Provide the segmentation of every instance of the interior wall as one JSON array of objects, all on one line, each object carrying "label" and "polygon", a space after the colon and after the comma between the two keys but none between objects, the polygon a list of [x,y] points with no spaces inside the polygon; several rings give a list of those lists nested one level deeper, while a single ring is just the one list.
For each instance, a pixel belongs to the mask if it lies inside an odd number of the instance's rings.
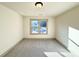
[{"label": "interior wall", "polygon": [[19,15],[19,14],[12,10],[2,5],[0,5],[0,55],[1,55],[11,48],[18,42],[23,38],[23,23],[22,16]]},{"label": "interior wall", "polygon": [[[55,38],[55,22],[54,18],[50,17],[36,17],[38,16],[34,17],[29,16],[25,17],[24,18],[24,38]],[[46,35],[41,35],[43,34],[39,35],[41,34],[35,35],[30,34],[30,19],[48,19],[48,34]]]},{"label": "interior wall", "polygon": [[[56,17],[56,39],[66,46],[70,51],[76,54],[79,56],[79,52],[78,55],[77,53],[79,49],[79,47],[76,46],[78,45],[76,45],[72,42],[71,44],[69,39],[71,39],[71,40],[73,39],[69,38],[69,31],[70,33],[69,29],[70,27],[76,29],[74,30],[78,30],[79,32],[79,6],[76,7],[64,13],[63,14]],[[75,37],[76,35],[77,37],[76,36],[75,40],[78,39],[78,42],[79,40],[78,38],[79,38],[79,34],[78,36],[77,35],[77,34],[74,33],[74,35]],[[72,37],[73,37],[72,35],[71,38]],[[73,31],[72,30],[72,32],[73,32]],[[71,35],[73,34],[70,34]]]}]

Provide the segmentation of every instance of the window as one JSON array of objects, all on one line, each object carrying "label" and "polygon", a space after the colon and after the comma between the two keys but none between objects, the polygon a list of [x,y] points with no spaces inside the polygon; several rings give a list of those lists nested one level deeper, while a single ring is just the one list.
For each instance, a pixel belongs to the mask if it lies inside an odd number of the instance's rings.
[{"label": "window", "polygon": [[30,30],[31,34],[47,34],[48,31],[47,26],[47,19],[31,19],[31,25],[30,23],[31,27],[30,29],[31,31]]}]

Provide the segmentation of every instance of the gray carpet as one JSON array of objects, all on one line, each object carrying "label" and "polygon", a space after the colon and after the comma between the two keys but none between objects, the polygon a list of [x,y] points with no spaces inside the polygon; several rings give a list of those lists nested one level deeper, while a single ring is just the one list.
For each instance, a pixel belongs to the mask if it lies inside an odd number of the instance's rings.
[{"label": "gray carpet", "polygon": [[[68,52],[64,47],[55,40],[47,39],[49,40],[45,39],[47,40],[43,39],[45,40],[41,39],[25,39],[23,40],[19,43],[11,50],[9,51],[10,52],[3,57],[46,57],[47,55],[43,52]],[[61,56],[62,56],[62,55],[61,54]]]}]

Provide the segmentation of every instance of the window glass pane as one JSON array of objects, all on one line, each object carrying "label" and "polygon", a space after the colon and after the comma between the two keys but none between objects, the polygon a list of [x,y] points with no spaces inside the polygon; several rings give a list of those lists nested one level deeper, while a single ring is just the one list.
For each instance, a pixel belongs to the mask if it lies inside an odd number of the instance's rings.
[{"label": "window glass pane", "polygon": [[40,33],[47,33],[47,21],[45,19],[41,19],[43,20],[40,20]]},{"label": "window glass pane", "polygon": [[38,28],[39,27],[32,27],[32,33],[39,33]]},{"label": "window glass pane", "polygon": [[38,21],[39,20],[32,20],[31,22],[32,30],[31,28],[32,33],[39,33],[38,28],[38,24],[39,26]]},{"label": "window glass pane", "polygon": [[46,20],[41,20],[40,23],[40,27],[46,27],[47,25],[47,24]]},{"label": "window glass pane", "polygon": [[47,28],[45,27],[41,27],[40,29],[40,33],[47,33]]},{"label": "window glass pane", "polygon": [[38,20],[33,20],[32,23],[32,27],[38,27]]}]

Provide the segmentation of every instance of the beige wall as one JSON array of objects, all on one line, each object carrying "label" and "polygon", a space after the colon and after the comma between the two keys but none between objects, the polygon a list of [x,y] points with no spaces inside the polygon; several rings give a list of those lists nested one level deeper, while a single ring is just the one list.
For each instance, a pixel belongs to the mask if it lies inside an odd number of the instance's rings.
[{"label": "beige wall", "polygon": [[[69,38],[70,40],[69,35],[69,27],[75,28],[74,29],[79,31],[79,6],[76,7],[66,12],[61,15],[56,17],[56,37],[58,41],[59,41],[67,47],[70,51],[78,55],[79,57],[79,53],[77,54],[78,50],[79,51],[79,47],[77,47],[74,43],[70,43],[70,42]],[[78,37],[79,39],[79,35],[77,38],[74,39],[78,39],[78,42],[79,40]],[[76,35],[77,34],[73,35],[76,36]],[[72,35],[72,34],[71,33],[71,35]]]},{"label": "beige wall", "polygon": [[41,19],[48,19],[48,34],[46,35],[30,35],[30,19],[40,18],[38,17],[33,17],[27,16],[29,17],[24,17],[24,38],[55,38],[55,22],[54,18],[50,17],[41,17]]},{"label": "beige wall", "polygon": [[23,38],[23,21],[21,16],[15,12],[10,9],[7,8],[1,5],[0,6],[0,55],[1,55],[5,52],[12,47]]}]

